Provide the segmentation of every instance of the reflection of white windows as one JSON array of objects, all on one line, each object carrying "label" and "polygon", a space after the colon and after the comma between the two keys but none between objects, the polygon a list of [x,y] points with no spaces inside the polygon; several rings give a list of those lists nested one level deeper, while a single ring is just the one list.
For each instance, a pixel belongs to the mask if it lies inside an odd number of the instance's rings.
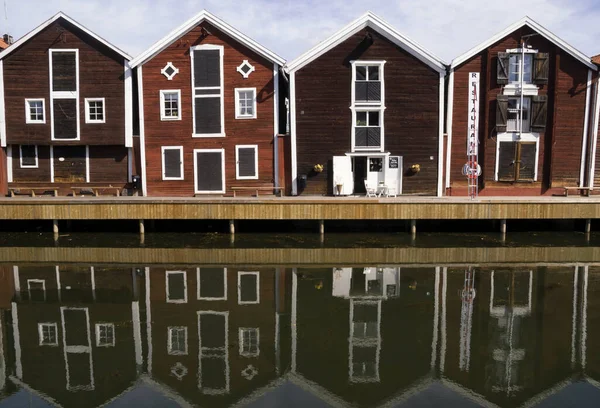
[{"label": "reflection of white windows", "polygon": [[37,145],[19,145],[20,157],[20,168],[38,168],[38,150]]},{"label": "reflection of white windows", "polygon": [[259,289],[260,285],[259,272],[238,272],[238,304],[256,304],[260,303],[260,298]]},{"label": "reflection of white windows", "polygon": [[110,323],[100,323],[95,325],[96,337],[96,347],[114,347],[115,343],[115,339],[114,324]]},{"label": "reflection of white windows", "polygon": [[27,282],[29,298],[30,301],[42,302],[46,301],[46,291],[45,280],[35,279],[28,279]]},{"label": "reflection of white windows", "polygon": [[[522,54],[510,54],[509,59],[509,83],[515,84],[520,83],[521,79],[522,58]],[[525,55],[523,70],[523,82],[526,84],[532,84],[532,68],[533,54],[527,52]]]},{"label": "reflection of white windows", "polygon": [[187,275],[185,271],[166,271],[166,295],[167,303],[187,303]]},{"label": "reflection of white windows", "polygon": [[57,323],[38,323],[39,343],[40,346],[58,346],[57,329]]},{"label": "reflection of white windows", "polygon": [[207,395],[221,395],[228,394],[230,390],[230,372],[229,357],[228,334],[228,312],[206,311],[198,311],[198,331],[199,351],[198,378],[198,387],[201,393]]},{"label": "reflection of white windows", "polygon": [[105,123],[106,118],[105,105],[105,98],[86,98],[85,101],[86,123]]},{"label": "reflection of white windows", "polygon": [[351,330],[349,338],[349,377],[351,383],[370,382],[380,382],[379,369],[379,365],[381,349],[381,300],[375,301],[357,301],[350,299],[350,312]]},{"label": "reflection of white windows", "polygon": [[235,88],[235,115],[236,119],[253,119],[257,117],[256,108],[256,88]]},{"label": "reflection of white windows", "polygon": [[227,268],[206,268],[197,268],[197,300],[204,300],[215,301],[218,300],[227,300]]},{"label": "reflection of white windows", "polygon": [[168,327],[168,355],[188,355],[188,336],[187,327]]},{"label": "reflection of white windows", "polygon": [[46,123],[45,114],[45,99],[25,99],[26,124],[42,124]]},{"label": "reflection of white windows", "polygon": [[523,98],[522,113],[522,118],[521,115],[521,97],[511,98],[508,98],[507,117],[507,132],[530,132],[530,105],[531,99],[527,97]]},{"label": "reflection of white windows", "polygon": [[259,328],[239,328],[239,355],[246,357],[255,357],[260,354],[259,345],[260,336],[259,332]]},{"label": "reflection of white windows", "polygon": [[160,90],[160,97],[161,121],[174,120],[181,120],[180,102],[181,96],[181,90]]}]

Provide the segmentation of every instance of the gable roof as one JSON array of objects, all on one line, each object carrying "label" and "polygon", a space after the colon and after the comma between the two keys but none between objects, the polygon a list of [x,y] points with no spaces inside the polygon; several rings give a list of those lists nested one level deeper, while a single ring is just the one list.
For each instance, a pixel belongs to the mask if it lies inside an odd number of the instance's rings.
[{"label": "gable roof", "polygon": [[175,41],[201,23],[206,21],[236,40],[260,55],[269,60],[280,65],[284,65],[285,61],[282,57],[264,47],[222,20],[206,10],[202,11],[175,29],[132,60],[131,64],[132,68],[143,64],[165,49]]},{"label": "gable roof", "polygon": [[527,26],[545,38],[565,51],[590,69],[597,70],[597,67],[592,63],[590,58],[558,37],[553,33],[526,15],[520,20],[458,57],[452,60],[451,64],[451,68],[458,66],[482,51],[486,49],[523,26]]},{"label": "gable roof", "polygon": [[46,28],[54,22],[60,19],[63,19],[74,26],[92,37],[117,53],[127,60],[131,60],[133,58],[128,54],[88,29],[62,12],[59,12],[47,20],[31,31],[22,37],[13,44],[0,53],[0,59],[1,59],[13,52],[41,31]]},{"label": "gable roof", "polygon": [[396,30],[389,24],[372,12],[368,11],[356,20],[350,23],[334,34],[289,63],[286,67],[289,73],[297,71],[359,31],[367,27],[371,28],[427,65],[440,72],[445,72],[447,64],[432,53],[428,51],[417,43],[404,36]]},{"label": "gable roof", "polygon": [[6,43],[3,38],[0,38],[0,49],[5,49],[9,47],[9,44]]}]

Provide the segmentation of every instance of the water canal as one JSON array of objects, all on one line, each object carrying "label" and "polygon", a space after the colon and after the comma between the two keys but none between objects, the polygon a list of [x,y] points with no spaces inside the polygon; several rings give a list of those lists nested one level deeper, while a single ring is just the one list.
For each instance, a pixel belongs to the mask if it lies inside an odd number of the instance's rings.
[{"label": "water canal", "polygon": [[509,234],[504,239],[498,234],[420,234],[415,241],[406,234],[327,234],[324,240],[314,234],[264,235],[237,234],[234,240],[224,234],[146,234],[142,243],[136,234],[63,234],[56,242],[50,234],[0,234],[0,407],[191,407],[596,407],[600,394],[600,314],[600,236],[554,232]]}]

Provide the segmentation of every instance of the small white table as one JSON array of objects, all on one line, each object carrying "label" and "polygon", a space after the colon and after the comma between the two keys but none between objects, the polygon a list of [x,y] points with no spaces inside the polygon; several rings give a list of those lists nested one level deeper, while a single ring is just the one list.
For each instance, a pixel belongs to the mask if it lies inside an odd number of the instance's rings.
[{"label": "small white table", "polygon": [[386,196],[387,198],[388,190],[388,186],[384,184],[378,184],[377,187],[377,196],[379,197]]}]

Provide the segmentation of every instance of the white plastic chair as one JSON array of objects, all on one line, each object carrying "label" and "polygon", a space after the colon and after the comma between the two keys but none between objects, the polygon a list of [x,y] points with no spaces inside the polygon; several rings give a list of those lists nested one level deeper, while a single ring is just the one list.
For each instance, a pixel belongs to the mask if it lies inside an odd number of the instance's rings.
[{"label": "white plastic chair", "polygon": [[395,187],[388,187],[386,196],[389,197],[397,197],[397,191]]},{"label": "white plastic chair", "polygon": [[366,192],[367,197],[375,197],[377,196],[377,192],[375,188],[369,186],[366,180],[364,180],[364,181]]}]

